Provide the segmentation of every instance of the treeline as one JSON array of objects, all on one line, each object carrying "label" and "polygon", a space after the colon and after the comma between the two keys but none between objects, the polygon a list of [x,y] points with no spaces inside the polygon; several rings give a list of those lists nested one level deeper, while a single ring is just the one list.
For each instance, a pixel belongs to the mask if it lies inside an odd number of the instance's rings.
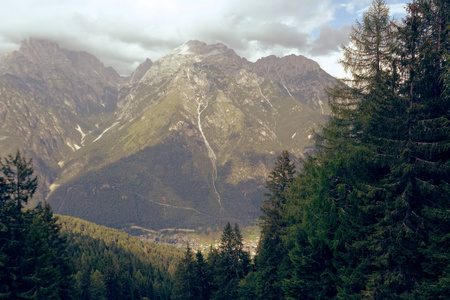
[{"label": "treeline", "polygon": [[[217,252],[211,252],[205,261],[198,252],[195,259],[188,249],[175,277],[174,296],[183,299],[218,299],[448,299],[450,292],[450,14],[450,3],[445,0],[417,0],[407,5],[407,16],[400,22],[392,19],[386,4],[380,0],[375,0],[359,22],[351,29],[349,46],[345,47],[342,63],[351,76],[347,87],[336,87],[328,93],[332,115],[328,123],[316,136],[316,151],[302,162],[301,168],[297,174],[286,150],[279,157],[267,183],[268,193],[262,207],[260,244],[254,261],[250,266],[236,245],[232,260],[227,260],[230,240],[222,238],[222,244]],[[211,293],[203,296],[205,277]],[[231,230],[228,224],[224,231],[224,236]]]},{"label": "treeline", "polygon": [[26,160],[18,151],[16,155],[0,159],[0,299],[170,299],[173,287],[172,276],[181,254],[176,248],[146,243],[115,230],[77,219],[63,216],[59,217],[54,216],[49,204],[40,205],[33,209],[24,208],[36,189],[38,180],[33,175],[31,160]]}]

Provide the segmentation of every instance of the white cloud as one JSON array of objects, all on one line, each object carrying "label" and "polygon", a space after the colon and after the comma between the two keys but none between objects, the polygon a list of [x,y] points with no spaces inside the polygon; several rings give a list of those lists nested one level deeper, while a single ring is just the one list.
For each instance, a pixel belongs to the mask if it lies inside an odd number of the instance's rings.
[{"label": "white cloud", "polygon": [[343,78],[347,77],[347,75],[340,64],[338,62],[342,55],[341,51],[337,51],[324,55],[320,56],[316,56],[310,57],[314,60],[318,62],[321,68],[331,75],[337,78]]},{"label": "white cloud", "polygon": [[394,4],[390,4],[389,6],[391,15],[396,16],[403,16],[405,15],[407,3],[398,3]]},{"label": "white cloud", "polygon": [[360,8],[363,7],[367,7],[370,5],[371,1],[372,0],[353,0],[349,1],[344,1],[344,3],[342,5],[346,8],[347,12],[352,13],[359,12]]},{"label": "white cloud", "polygon": [[76,0],[22,0],[18,1],[0,0],[1,7],[0,14],[0,52],[18,49],[21,40],[31,37],[49,39],[59,43],[63,47],[75,50],[84,50],[95,55],[107,65],[111,65],[123,74],[129,74],[137,65],[148,57],[154,61],[175,47],[191,39],[195,39],[210,43],[222,42],[250,61],[271,54],[280,56],[291,53],[300,54],[313,58],[318,55],[325,57],[332,57],[341,43],[345,42],[345,22],[352,23],[354,19],[337,21],[337,9],[344,3],[350,12],[367,4],[369,0],[342,1],[338,0],[193,0]]}]

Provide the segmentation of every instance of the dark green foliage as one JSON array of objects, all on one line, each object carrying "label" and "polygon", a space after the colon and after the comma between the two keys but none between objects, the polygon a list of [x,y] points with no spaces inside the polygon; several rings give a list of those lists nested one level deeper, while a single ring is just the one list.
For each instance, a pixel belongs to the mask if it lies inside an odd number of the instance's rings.
[{"label": "dark green foliage", "polygon": [[88,294],[90,299],[93,299],[106,300],[106,287],[102,273],[98,270],[96,270],[91,272],[90,278],[90,282],[88,290]]},{"label": "dark green foliage", "polygon": [[337,156],[333,156],[328,159],[321,159],[321,165],[318,164],[318,157],[309,159],[304,162],[302,171],[299,176],[291,185],[288,195],[288,218],[290,225],[287,238],[293,244],[289,250],[289,255],[291,263],[291,273],[285,279],[283,283],[283,289],[287,298],[318,299],[333,298],[336,294],[336,270],[331,259],[334,250],[337,246],[334,232],[338,224],[338,213],[334,201],[330,201],[332,197],[336,197],[340,194],[345,194],[346,183],[338,179],[339,172],[345,173],[349,167],[346,160]]},{"label": "dark green foliage", "polygon": [[243,279],[248,274],[250,266],[250,259],[248,253],[243,250],[242,237],[239,227],[236,223],[234,229],[228,222],[224,229],[221,238],[221,242],[217,254],[211,254],[212,256],[211,260],[209,261],[213,278],[212,289],[213,290],[211,299],[236,299],[238,295],[238,287],[239,281]]},{"label": "dark green foliage", "polygon": [[9,155],[8,157],[0,159],[0,201],[2,205],[14,204],[17,209],[21,209],[25,205],[26,205],[36,190],[37,186],[37,177],[33,177],[33,171],[31,158],[28,162],[21,154],[18,150],[15,156]]},{"label": "dark green foliage", "polygon": [[209,277],[208,266],[201,252],[199,251],[195,255],[196,261],[194,267],[194,276],[195,280],[194,285],[194,291],[195,299],[202,300],[206,300],[210,298],[210,292],[211,294],[210,288]]},{"label": "dark green foliage", "polygon": [[[407,105],[407,118],[408,130],[402,140],[404,145],[395,175],[401,179],[402,184],[398,188],[398,194],[403,193],[404,210],[403,214],[409,231],[406,237],[411,239],[409,253],[419,252],[421,261],[414,271],[425,277],[420,281],[412,280],[412,284],[420,284],[421,288],[414,288],[422,298],[445,298],[449,288],[448,284],[450,259],[448,255],[450,241],[448,237],[450,225],[449,180],[448,171],[450,167],[450,100],[448,90],[444,89],[448,82],[448,50],[450,46],[449,26],[450,22],[450,4],[446,1],[417,1],[409,6],[409,13],[405,27],[401,32],[405,50],[401,52],[405,62],[404,69],[409,75],[403,91]],[[423,243],[413,243],[419,238]]]},{"label": "dark green foliage", "polygon": [[175,274],[174,284],[173,299],[187,299],[185,300],[193,299],[197,299],[197,296],[195,290],[196,281],[197,279],[194,273],[194,270],[196,262],[194,261],[193,254],[188,244],[187,249],[184,257],[178,265]]},{"label": "dark green foliage", "polygon": [[250,272],[250,261],[249,254],[243,250],[242,237],[239,227],[236,223],[234,229],[228,222],[222,234],[219,249],[211,249],[206,262],[201,252],[196,252],[195,259],[188,245],[184,258],[180,262],[175,273],[173,299],[237,299],[238,295],[238,288],[239,282]]},{"label": "dark green foliage", "polygon": [[77,299],[97,299],[92,296],[93,290],[96,294],[103,295],[108,299],[141,299],[146,297],[150,299],[170,299],[173,286],[171,277],[181,256],[181,252],[177,248],[142,242],[137,238],[116,230],[71,217],[60,216],[60,220],[63,234],[67,237],[68,252],[72,260],[77,288]]},{"label": "dark green foliage", "polygon": [[277,157],[274,169],[271,171],[267,185],[269,192],[266,196],[268,196],[270,200],[265,201],[266,207],[263,206],[263,211],[267,214],[270,213],[264,209],[270,210],[270,211],[275,209],[273,208],[279,206],[283,203],[276,203],[281,202],[285,199],[284,193],[288,186],[293,180],[295,172],[295,165],[290,159],[288,151],[283,151],[281,155]]},{"label": "dark green foliage", "polygon": [[[449,114],[449,99],[443,95],[441,76],[444,61],[439,49],[445,44],[441,40],[445,35],[443,31],[439,32],[438,18],[432,14],[448,15],[448,7],[438,1],[418,1],[408,7],[410,12],[396,37],[399,47],[391,56],[391,61],[395,62],[397,52],[401,65],[395,69],[384,66],[379,72],[381,76],[373,76],[369,82],[373,84],[373,88],[365,93],[360,112],[369,120],[362,129],[359,140],[365,147],[371,159],[362,160],[364,167],[371,172],[362,177],[354,188],[359,194],[355,198],[361,201],[350,216],[352,223],[357,213],[366,220],[365,227],[372,231],[360,235],[347,246],[347,251],[356,248],[365,252],[368,259],[354,259],[354,255],[346,255],[360,270],[364,269],[363,276],[367,276],[361,292],[365,297],[390,297],[395,294],[404,297],[416,297],[417,286],[424,283],[426,276],[424,268],[430,262],[429,241],[438,225],[449,228],[449,223],[442,220],[436,222],[427,212],[431,210],[443,212],[447,210],[449,196],[445,189],[448,184],[447,170],[449,153],[448,145],[450,136],[448,120]],[[444,229],[439,235],[449,231]],[[427,284],[435,285],[426,279]],[[371,107],[370,111],[365,107]]]},{"label": "dark green foliage", "polygon": [[254,272],[249,272],[246,277],[239,282],[238,294],[239,298],[240,299],[244,300],[248,300],[259,299],[259,298],[256,291],[257,286],[257,282],[256,273]]},{"label": "dark green foliage", "polygon": [[288,151],[283,151],[281,155],[277,158],[274,169],[271,171],[267,185],[269,191],[266,195],[267,199],[263,201],[261,220],[261,236],[258,248],[258,253],[255,259],[257,267],[256,274],[256,293],[260,299],[282,299],[281,282],[284,277],[285,278],[289,263],[289,259],[287,253],[287,245],[283,243],[282,238],[286,233],[287,224],[285,216],[286,196],[286,190],[294,179],[295,170],[295,164],[290,160]]},{"label": "dark green foliage", "polygon": [[66,249],[66,241],[61,235],[57,217],[54,217],[49,205],[45,204],[44,206],[38,205],[38,207],[31,212],[31,221],[28,226],[25,243],[25,249],[22,260],[23,266],[23,270],[22,274],[26,292],[21,295],[25,298],[29,297],[39,299],[70,299],[73,291],[70,262]]},{"label": "dark green foliage", "polygon": [[208,267],[200,251],[196,252],[195,259],[188,244],[185,256],[179,264],[175,273],[174,286],[172,299],[201,299],[205,300],[210,298],[210,288]]},{"label": "dark green foliage", "polygon": [[39,205],[36,209],[26,210],[22,207],[30,200],[36,190],[37,180],[33,175],[33,169],[30,161],[25,160],[18,151],[15,156],[9,156],[0,162],[1,171],[0,184],[0,275],[1,279],[0,290],[0,298],[9,299],[70,299],[72,294],[72,284],[69,265],[65,249],[65,240],[60,236],[59,227],[57,221],[48,205]]},{"label": "dark green foliage", "polygon": [[[316,152],[304,161],[299,175],[285,194],[285,205],[280,219],[287,226],[281,237],[283,251],[288,251],[291,265],[289,271],[281,279],[284,297],[291,299],[445,299],[449,295],[450,203],[449,173],[450,167],[450,150],[449,47],[450,11],[448,1],[415,1],[408,5],[408,14],[401,25],[391,22],[386,4],[382,1],[376,0],[364,15],[361,23],[357,23],[350,35],[351,45],[344,48],[343,64],[352,76],[349,87],[337,87],[330,92],[331,119],[317,138]],[[253,283],[250,279],[241,282],[244,294]],[[256,267],[258,271],[267,261],[257,260]],[[273,281],[270,288],[275,289],[277,281]],[[264,241],[264,227],[262,227],[262,241]]]},{"label": "dark green foliage", "polygon": [[174,268],[178,253],[175,248],[158,246],[140,241],[124,233],[67,217],[61,217],[61,222],[53,214],[48,204],[40,204],[34,209],[24,209],[23,207],[33,195],[37,184],[30,161],[25,161],[18,151],[15,157],[10,156],[1,161],[0,194],[1,203],[0,210],[0,299],[152,299],[170,299],[172,287],[169,271]]}]

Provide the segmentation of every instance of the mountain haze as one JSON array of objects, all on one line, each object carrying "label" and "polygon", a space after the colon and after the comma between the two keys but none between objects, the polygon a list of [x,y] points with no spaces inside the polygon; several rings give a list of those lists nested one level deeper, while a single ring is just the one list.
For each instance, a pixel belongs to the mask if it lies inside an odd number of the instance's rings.
[{"label": "mountain haze", "polygon": [[284,148],[299,158],[313,145],[308,137],[314,128],[325,121],[328,112],[324,88],[338,82],[321,69],[318,64],[304,57],[292,55],[281,58],[270,56],[252,63],[240,57],[232,50],[221,44],[210,45],[197,41],[190,41],[176,48],[155,62],[148,59],[128,77],[121,77],[111,68],[107,68],[95,57],[87,53],[61,49],[56,43],[31,38],[22,42],[21,49],[8,54],[0,63],[0,152],[6,154],[21,149],[27,157],[33,158],[40,184],[38,200],[46,199],[57,213],[70,215],[116,228],[135,226],[158,229],[167,227],[190,228],[220,225],[227,221],[249,223],[257,218],[265,187],[266,178],[277,156]]}]

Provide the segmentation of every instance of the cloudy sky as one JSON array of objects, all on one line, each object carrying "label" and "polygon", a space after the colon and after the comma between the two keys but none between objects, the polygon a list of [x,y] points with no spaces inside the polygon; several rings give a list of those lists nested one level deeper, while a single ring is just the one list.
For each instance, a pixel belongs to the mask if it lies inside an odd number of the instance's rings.
[{"label": "cloudy sky", "polygon": [[[142,62],[147,58],[155,61],[166,53],[189,40],[195,39],[208,43],[222,43],[233,49],[239,55],[253,61],[264,56],[273,54],[281,57],[288,54],[301,54],[316,61],[330,74],[340,77],[344,74],[337,61],[340,56],[339,45],[347,43],[347,37],[351,26],[371,4],[370,0],[210,0],[0,0],[0,54],[19,49],[21,41],[29,37],[48,39],[57,42],[63,48],[86,51],[95,55],[107,66],[113,66],[121,75],[128,75]],[[392,15],[399,20],[404,14],[406,0],[387,0]]]}]

